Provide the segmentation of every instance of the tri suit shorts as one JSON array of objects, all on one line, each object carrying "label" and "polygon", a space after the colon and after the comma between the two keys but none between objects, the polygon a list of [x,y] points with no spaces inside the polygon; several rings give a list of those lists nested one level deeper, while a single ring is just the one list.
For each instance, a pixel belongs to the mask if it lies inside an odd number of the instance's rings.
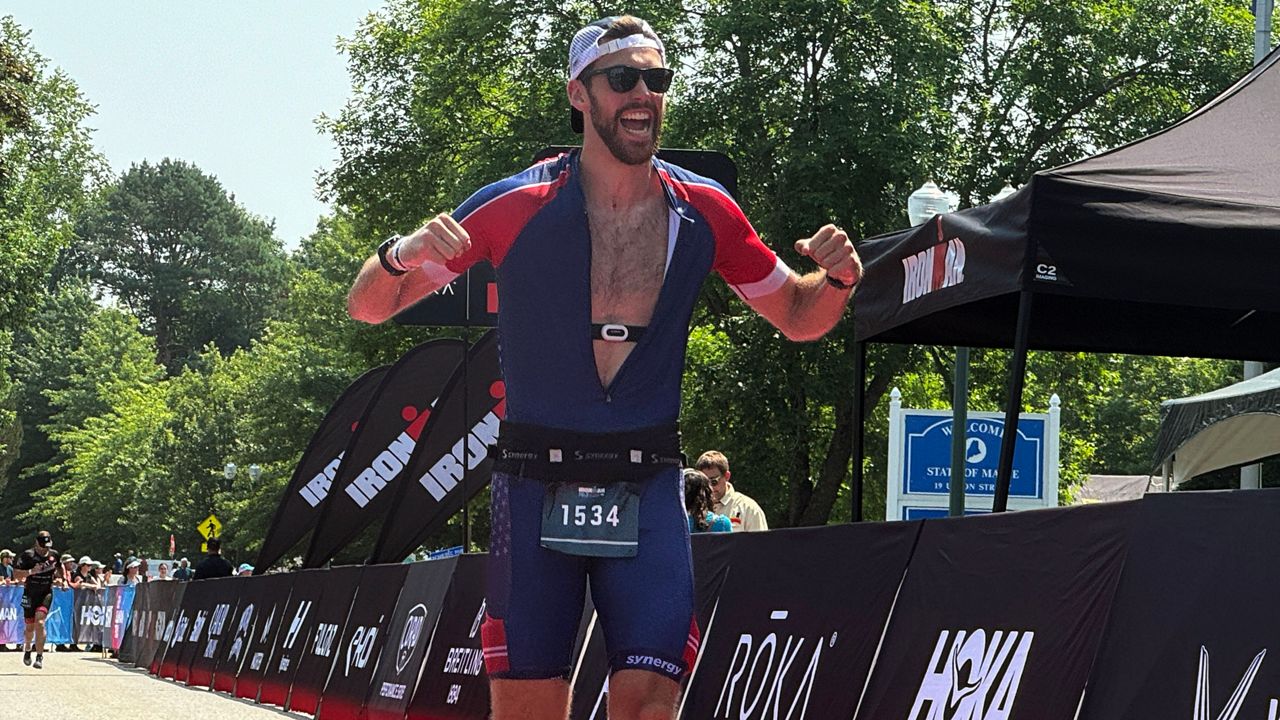
[{"label": "tri suit shorts", "polygon": [[492,527],[487,614],[482,630],[486,668],[490,677],[512,679],[567,678],[572,669],[574,647],[583,611],[588,581],[609,654],[610,670],[637,669],[654,672],[679,682],[693,665],[700,640],[694,612],[694,589],[689,534],[679,467],[667,467],[640,483],[639,540],[637,556],[626,558],[581,557],[543,548],[540,541],[545,482],[495,470],[492,481]]},{"label": "tri suit shorts", "polygon": [[23,610],[24,619],[27,624],[31,624],[36,622],[36,614],[41,613],[48,614],[49,607],[52,605],[52,597],[51,592],[37,591],[33,593],[24,591],[21,603]]}]

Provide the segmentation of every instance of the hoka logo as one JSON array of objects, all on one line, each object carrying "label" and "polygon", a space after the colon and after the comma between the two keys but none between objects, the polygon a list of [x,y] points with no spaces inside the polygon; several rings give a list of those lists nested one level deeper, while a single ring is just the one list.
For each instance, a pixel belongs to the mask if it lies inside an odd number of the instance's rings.
[{"label": "hoka logo", "polygon": [[941,632],[914,703],[907,720],[1007,720],[1010,716],[1034,637],[1034,631],[995,631],[989,638],[985,630],[979,629],[972,632],[958,631],[949,644],[950,630]]}]

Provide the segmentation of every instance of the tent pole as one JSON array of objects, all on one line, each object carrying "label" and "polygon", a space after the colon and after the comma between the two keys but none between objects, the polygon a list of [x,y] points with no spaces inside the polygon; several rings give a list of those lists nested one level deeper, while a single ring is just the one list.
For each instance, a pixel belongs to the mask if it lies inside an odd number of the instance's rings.
[{"label": "tent pole", "polygon": [[864,436],[866,361],[866,342],[859,341],[854,343],[853,354],[853,399],[851,431],[852,435],[851,498],[851,522],[861,522],[863,518],[863,484]]},{"label": "tent pole", "polygon": [[1033,294],[1028,290],[1022,290],[1020,296],[1014,349],[1008,385],[1008,398],[1004,421],[1004,429],[997,473],[993,512],[998,513],[1006,511],[1010,485],[1019,418],[1025,381],[1026,363],[1029,346],[1029,334]]}]

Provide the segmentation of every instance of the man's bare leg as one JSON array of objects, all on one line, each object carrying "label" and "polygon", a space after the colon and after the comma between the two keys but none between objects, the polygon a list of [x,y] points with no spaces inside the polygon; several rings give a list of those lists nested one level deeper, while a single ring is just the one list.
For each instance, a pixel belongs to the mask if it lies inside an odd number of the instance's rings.
[{"label": "man's bare leg", "polygon": [[25,623],[24,630],[23,648],[24,656],[24,663],[29,665],[31,652],[33,651],[36,622]]},{"label": "man's bare leg", "polygon": [[610,720],[674,720],[681,690],[679,684],[669,678],[644,670],[619,670],[610,677],[608,710]]},{"label": "man's bare leg", "polygon": [[569,713],[569,685],[564,679],[556,678],[543,680],[524,680],[490,679],[492,720],[567,720]]}]

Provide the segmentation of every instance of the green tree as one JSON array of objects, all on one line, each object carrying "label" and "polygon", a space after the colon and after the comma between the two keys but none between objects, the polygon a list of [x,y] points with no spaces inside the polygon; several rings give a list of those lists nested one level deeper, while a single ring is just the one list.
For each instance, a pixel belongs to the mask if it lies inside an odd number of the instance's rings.
[{"label": "green tree", "polygon": [[19,433],[21,440],[13,446],[17,456],[6,472],[0,475],[0,541],[29,537],[37,528],[20,524],[17,518],[31,508],[33,493],[53,481],[46,464],[54,457],[55,449],[44,428],[51,420],[55,407],[49,397],[50,393],[66,389],[74,368],[74,352],[81,344],[81,338],[97,308],[84,284],[66,282],[62,287],[40,296],[38,305],[14,334],[11,371],[17,380],[14,384],[13,405],[20,420]]},{"label": "green tree", "polygon": [[225,353],[246,345],[262,331],[266,319],[274,312],[284,291],[286,263],[279,241],[273,237],[273,225],[249,214],[217,180],[188,163],[166,159],[157,164],[134,165],[106,190],[102,199],[82,216],[76,230],[82,239],[75,251],[85,272],[139,318],[156,341],[158,361],[173,373],[198,355],[210,341]]},{"label": "green tree", "polygon": [[138,483],[159,467],[155,450],[169,413],[160,383],[164,371],[155,361],[155,345],[141,332],[137,319],[117,309],[103,309],[92,316],[77,348],[71,352],[66,387],[45,390],[52,408],[49,422],[42,427],[56,450],[49,461],[31,466],[25,472],[42,474],[56,479],[46,487],[36,490],[33,506],[18,519],[29,527],[36,525],[61,529],[75,546],[87,545],[102,551],[137,541],[134,524],[119,522],[136,509]]},{"label": "green tree", "polygon": [[0,18],[0,239],[0,330],[13,329],[34,301],[51,265],[72,236],[71,221],[105,173],[105,162],[92,148],[89,129],[84,124],[94,111],[72,80],[60,71],[49,72],[48,61],[31,46],[29,34],[8,15]]}]

